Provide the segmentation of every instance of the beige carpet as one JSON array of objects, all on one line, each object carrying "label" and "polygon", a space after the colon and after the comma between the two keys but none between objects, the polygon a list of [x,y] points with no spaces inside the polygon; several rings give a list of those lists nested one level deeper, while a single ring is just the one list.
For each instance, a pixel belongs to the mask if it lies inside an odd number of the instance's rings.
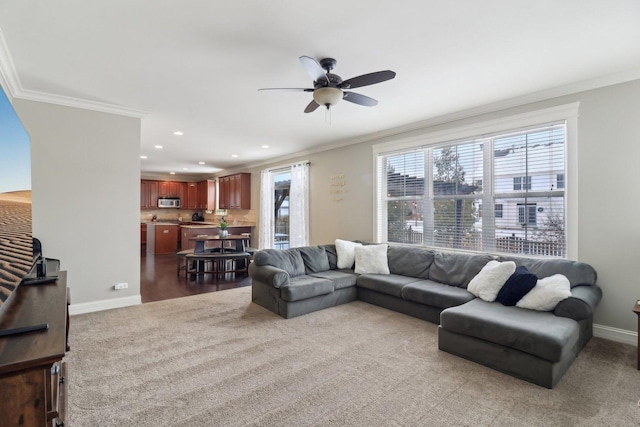
[{"label": "beige carpet", "polygon": [[542,388],[437,350],[437,325],[358,301],[286,321],[249,301],[251,289],[247,287],[71,317],[71,350],[67,357],[70,368],[70,418],[72,426],[238,426],[242,425],[329,426],[339,425],[360,426],[525,426],[623,426],[640,425],[640,374],[635,368],[635,347],[593,338],[554,390]]}]

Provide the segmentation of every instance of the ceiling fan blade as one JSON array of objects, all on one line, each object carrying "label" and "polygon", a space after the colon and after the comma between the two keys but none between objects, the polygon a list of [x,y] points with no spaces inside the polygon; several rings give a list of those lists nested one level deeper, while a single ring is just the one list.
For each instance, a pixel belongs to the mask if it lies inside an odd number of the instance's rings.
[{"label": "ceiling fan blade", "polygon": [[315,102],[315,100],[312,100],[307,106],[304,111],[304,113],[309,113],[315,111],[320,105]]},{"label": "ceiling fan blade", "polygon": [[343,81],[340,87],[346,89],[351,89],[365,86],[380,83],[392,79],[396,76],[395,72],[388,70],[380,71],[359,76]]},{"label": "ceiling fan blade", "polygon": [[306,72],[310,75],[314,82],[318,81],[321,79],[328,81],[325,70],[321,66],[315,59],[307,56],[300,56],[299,59]]},{"label": "ceiling fan blade", "polygon": [[311,88],[260,88],[262,89],[258,89],[258,91],[267,91],[271,90],[286,91],[297,91],[312,92],[315,90]]},{"label": "ceiling fan blade", "polygon": [[370,107],[378,105],[378,101],[374,99],[367,96],[352,92],[344,92],[343,99],[350,102],[361,105]]}]

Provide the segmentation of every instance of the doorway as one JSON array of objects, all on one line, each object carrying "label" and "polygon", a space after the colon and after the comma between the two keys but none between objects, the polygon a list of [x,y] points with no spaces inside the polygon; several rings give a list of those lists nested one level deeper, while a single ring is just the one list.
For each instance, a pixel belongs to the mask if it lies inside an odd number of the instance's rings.
[{"label": "doorway", "polygon": [[291,172],[288,171],[274,175],[274,233],[273,240],[275,249],[285,249],[289,248],[289,236],[290,232],[289,209],[291,178]]}]

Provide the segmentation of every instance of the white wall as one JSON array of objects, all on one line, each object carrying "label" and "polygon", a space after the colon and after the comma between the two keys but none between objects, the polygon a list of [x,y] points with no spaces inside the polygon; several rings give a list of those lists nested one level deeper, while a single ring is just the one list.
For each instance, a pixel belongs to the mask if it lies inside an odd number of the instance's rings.
[{"label": "white wall", "polygon": [[[44,256],[61,259],[61,268],[68,271],[68,285],[71,289],[72,309],[97,302],[117,298],[126,298],[115,305],[126,305],[140,302],[139,195],[140,164],[139,157],[140,135],[140,119],[38,102],[13,99],[13,105],[31,138],[32,170],[33,234],[42,241]],[[113,286],[118,282],[127,282],[129,286],[127,290],[114,291]]]},{"label": "white wall", "polygon": [[[637,327],[636,317],[631,310],[636,300],[640,298],[640,277],[635,264],[640,261],[640,192],[637,179],[640,156],[640,80],[579,93],[416,130],[407,133],[313,154],[306,154],[290,160],[282,160],[248,170],[252,173],[252,206],[258,209],[260,185],[260,169],[304,159],[310,160],[310,223],[311,244],[331,243],[336,238],[373,240],[373,170],[372,145],[397,139],[440,131],[487,120],[580,101],[578,125],[578,259],[594,266],[598,273],[598,282],[605,294],[596,312],[595,323],[618,335],[627,333],[627,341],[632,342],[635,338],[629,331],[635,332]],[[344,174],[346,192],[342,202],[332,201],[332,175]]]}]

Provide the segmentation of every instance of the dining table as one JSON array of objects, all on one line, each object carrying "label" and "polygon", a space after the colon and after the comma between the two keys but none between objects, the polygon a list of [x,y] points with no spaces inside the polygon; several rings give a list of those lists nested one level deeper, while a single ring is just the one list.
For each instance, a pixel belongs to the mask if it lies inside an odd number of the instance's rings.
[{"label": "dining table", "polygon": [[[189,238],[196,242],[194,253],[201,253],[217,251],[223,252],[244,252],[249,245],[251,236],[248,234],[239,234],[237,235],[229,234],[224,236],[218,235],[200,235]],[[213,247],[207,247],[207,243],[211,242],[220,242],[220,244]],[[225,242],[229,241],[233,241],[236,245],[229,246],[225,246]]]}]

